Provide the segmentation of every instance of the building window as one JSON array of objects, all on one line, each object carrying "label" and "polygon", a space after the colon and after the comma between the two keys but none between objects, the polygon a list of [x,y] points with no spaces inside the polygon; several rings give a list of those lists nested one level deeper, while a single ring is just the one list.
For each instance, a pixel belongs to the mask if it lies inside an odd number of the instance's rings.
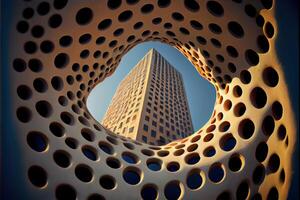
[{"label": "building window", "polygon": [[151,137],[156,137],[156,131],[152,130],[151,131]]},{"label": "building window", "polygon": [[147,137],[146,136],[142,136],[143,143],[144,141],[146,144],[147,140]]},{"label": "building window", "polygon": [[147,132],[148,130],[148,126],[145,124],[144,123],[143,130]]},{"label": "building window", "polygon": [[159,130],[162,134],[164,131],[162,126],[159,126]]},{"label": "building window", "polygon": [[149,116],[145,116],[145,121],[149,121],[150,120]]},{"label": "building window", "polygon": [[134,129],[134,127],[130,127],[132,128],[129,128],[129,133],[132,133]]},{"label": "building window", "polygon": [[155,127],[157,127],[157,122],[156,121],[152,121],[152,125]]}]

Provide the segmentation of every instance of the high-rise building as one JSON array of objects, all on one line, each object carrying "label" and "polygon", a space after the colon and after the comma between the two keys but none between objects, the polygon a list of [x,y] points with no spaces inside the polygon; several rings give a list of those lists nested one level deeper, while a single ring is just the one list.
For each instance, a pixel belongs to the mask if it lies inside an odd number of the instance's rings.
[{"label": "high-rise building", "polygon": [[172,66],[156,50],[151,49],[139,62],[120,83],[108,109],[102,121],[102,125],[115,133],[143,142],[154,145],[162,145],[177,139],[185,137],[193,133],[193,127],[187,99],[181,74]]}]

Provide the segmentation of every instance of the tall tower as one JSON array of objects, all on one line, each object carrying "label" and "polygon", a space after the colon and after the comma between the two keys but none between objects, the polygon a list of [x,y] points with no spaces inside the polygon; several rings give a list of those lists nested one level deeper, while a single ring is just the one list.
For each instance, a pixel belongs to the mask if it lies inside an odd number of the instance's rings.
[{"label": "tall tower", "polygon": [[120,83],[109,107],[102,121],[102,125],[115,133],[143,142],[154,145],[162,145],[177,139],[185,137],[193,133],[193,127],[181,73],[172,66],[156,50],[151,49]]}]

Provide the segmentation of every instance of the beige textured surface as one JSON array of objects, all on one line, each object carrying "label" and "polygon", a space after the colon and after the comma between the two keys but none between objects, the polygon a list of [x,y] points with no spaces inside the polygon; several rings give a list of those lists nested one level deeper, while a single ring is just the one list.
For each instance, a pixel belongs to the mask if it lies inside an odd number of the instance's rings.
[{"label": "beige textured surface", "polygon": [[[23,151],[19,158],[24,164],[23,174],[28,174],[28,184],[25,186],[35,199],[91,199],[97,194],[99,199],[141,199],[147,189],[157,190],[156,198],[163,199],[170,198],[168,191],[170,185],[174,196],[177,187],[179,199],[248,199],[253,197],[264,199],[286,199],[291,177],[291,158],[294,147],[295,129],[293,111],[291,107],[283,72],[277,58],[274,45],[277,37],[277,28],[274,12],[275,3],[271,0],[253,1],[206,1],[202,0],[168,1],[164,0],[152,1],[141,0],[87,1],[56,0],[47,2],[18,0],[15,4],[14,11],[16,29],[12,29],[10,42],[11,78],[12,82],[11,93],[14,97],[14,109],[16,126],[19,133],[19,142]],[[87,97],[92,88],[114,72],[122,56],[138,43],[152,40],[157,40],[173,46],[183,53],[194,65],[200,74],[216,87],[217,95],[214,111],[206,125],[185,139],[160,147],[146,145],[107,133],[90,115],[85,105]],[[139,175],[137,183],[129,184],[124,177],[130,170]],[[152,171],[146,166],[150,158],[161,165],[160,171]],[[202,179],[202,183],[193,187],[188,182],[191,175]],[[235,138],[236,143],[232,150],[227,143],[229,138]],[[175,163],[180,167],[176,172],[170,172],[170,164]],[[123,154],[132,158],[130,164],[123,159]],[[85,34],[90,34],[91,40],[79,38]],[[212,176],[214,170],[223,171],[217,176]],[[64,36],[72,37],[72,42],[68,45],[68,40]],[[142,22],[142,27],[137,27],[137,22]],[[117,33],[113,34],[119,28],[124,30]],[[106,39],[101,43],[101,36]]]}]

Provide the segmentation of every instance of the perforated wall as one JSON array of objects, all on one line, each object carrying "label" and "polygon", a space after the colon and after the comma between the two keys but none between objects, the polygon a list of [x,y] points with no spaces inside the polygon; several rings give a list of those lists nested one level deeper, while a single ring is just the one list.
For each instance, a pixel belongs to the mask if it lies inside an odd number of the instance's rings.
[{"label": "perforated wall", "polygon": [[[138,0],[82,1],[78,0],[30,1],[15,0],[14,9],[14,28],[11,32],[9,53],[11,66],[10,77],[12,81],[11,94],[14,98],[13,109],[20,147],[23,153],[20,157],[24,164],[23,174],[27,174],[27,189],[35,199],[197,199],[277,199],[286,199],[291,177],[291,158],[294,147],[295,129],[293,111],[291,107],[283,72],[277,58],[274,45],[277,37],[277,25],[274,16],[275,1],[269,0],[254,1],[238,0],[227,1],[187,0],[178,1],[172,0]],[[214,111],[206,125],[189,137],[160,147],[147,145],[109,133],[91,116],[86,107],[86,100],[90,90],[114,72],[123,55],[139,43],[151,40],[161,41],[176,48],[191,61],[201,76],[215,86],[217,96]]]}]

